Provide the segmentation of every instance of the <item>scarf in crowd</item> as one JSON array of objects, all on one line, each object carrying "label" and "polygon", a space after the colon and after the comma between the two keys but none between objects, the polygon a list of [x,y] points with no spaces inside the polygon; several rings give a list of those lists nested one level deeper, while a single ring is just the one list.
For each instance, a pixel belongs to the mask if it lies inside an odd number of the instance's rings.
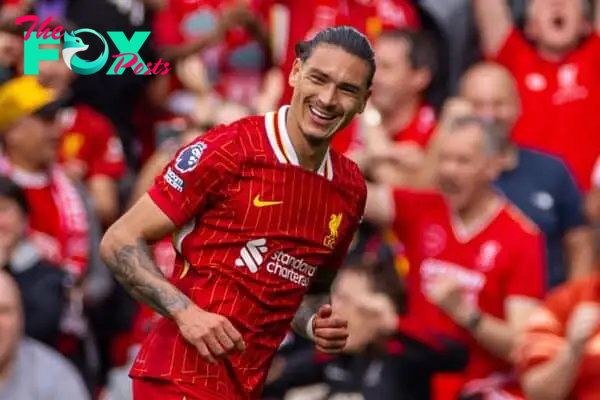
[{"label": "scarf in crowd", "polygon": [[[59,259],[54,256],[48,257],[48,248],[37,238],[45,236],[34,232],[30,233],[31,238],[43,257],[48,259],[48,261],[56,263],[77,277],[81,277],[87,269],[90,245],[89,240],[89,223],[84,201],[75,186],[58,166],[52,166],[48,175],[50,189],[58,212],[61,229],[61,237],[55,238],[60,244]],[[16,170],[4,156],[0,154],[0,175],[7,176],[24,189],[31,189],[43,187],[37,182],[33,182],[30,176]]]}]

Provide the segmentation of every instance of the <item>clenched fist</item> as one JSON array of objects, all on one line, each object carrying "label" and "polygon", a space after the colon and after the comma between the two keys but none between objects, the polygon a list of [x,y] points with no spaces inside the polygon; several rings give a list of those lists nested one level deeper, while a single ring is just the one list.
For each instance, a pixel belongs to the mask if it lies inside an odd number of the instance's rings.
[{"label": "clenched fist", "polygon": [[334,313],[331,305],[323,305],[318,311],[312,321],[312,326],[315,344],[318,351],[330,354],[338,354],[345,348],[348,337],[348,322],[344,319]]}]

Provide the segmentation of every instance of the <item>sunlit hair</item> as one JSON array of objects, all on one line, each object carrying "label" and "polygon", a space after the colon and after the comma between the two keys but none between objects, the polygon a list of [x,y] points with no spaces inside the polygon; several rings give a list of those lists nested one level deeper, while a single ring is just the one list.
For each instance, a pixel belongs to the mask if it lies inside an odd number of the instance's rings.
[{"label": "sunlit hair", "polygon": [[308,60],[311,56],[314,49],[320,44],[340,47],[348,53],[358,57],[363,60],[369,65],[370,73],[367,80],[367,87],[370,87],[376,70],[374,51],[371,44],[366,36],[354,28],[349,26],[338,26],[325,29],[317,33],[313,39],[306,41],[301,41],[296,44],[295,49],[296,57],[304,61]]}]

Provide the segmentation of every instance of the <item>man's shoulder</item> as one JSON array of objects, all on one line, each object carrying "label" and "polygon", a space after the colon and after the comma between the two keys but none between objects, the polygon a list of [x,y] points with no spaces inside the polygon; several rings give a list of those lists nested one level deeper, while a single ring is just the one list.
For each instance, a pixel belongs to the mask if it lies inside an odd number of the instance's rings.
[{"label": "man's shoulder", "polygon": [[524,148],[519,149],[521,160],[525,161],[519,165],[534,165],[537,167],[550,168],[554,170],[559,171],[564,170],[566,173],[568,170],[566,164],[559,157],[540,151],[532,149]]},{"label": "man's shoulder", "polygon": [[227,148],[227,152],[233,152],[239,154],[244,154],[253,152],[262,147],[264,143],[264,117],[260,116],[251,116],[240,119],[229,124],[224,124],[218,125],[212,128],[206,133],[197,138],[188,145],[199,144],[212,145],[216,145]]},{"label": "man's shoulder", "polygon": [[331,153],[331,163],[334,173],[332,182],[350,195],[347,199],[352,199],[362,207],[366,201],[367,191],[366,181],[361,171],[356,163],[345,156],[332,150]]},{"label": "man's shoulder", "polygon": [[331,163],[334,170],[334,176],[339,179],[350,184],[355,185],[358,187],[364,187],[366,192],[366,185],[364,177],[361,170],[355,162],[346,156],[334,150],[330,150]]},{"label": "man's shoulder", "polygon": [[596,301],[600,300],[598,293],[598,289],[600,286],[600,276],[597,274],[591,277],[586,277],[568,281],[550,291],[546,297],[544,304],[545,308],[555,315],[566,321],[573,310],[578,304],[587,301]]},{"label": "man's shoulder", "polygon": [[54,349],[33,339],[26,338],[21,340],[19,347],[18,354],[21,363],[25,362],[29,366],[42,369],[47,373],[51,371],[57,374],[63,373],[66,371],[76,373],[75,369],[67,359]]},{"label": "man's shoulder", "polygon": [[511,202],[507,201],[502,210],[500,216],[504,230],[508,233],[510,230],[510,236],[514,238],[516,234],[521,238],[529,237],[536,238],[540,236],[540,229],[533,221],[515,205]]}]

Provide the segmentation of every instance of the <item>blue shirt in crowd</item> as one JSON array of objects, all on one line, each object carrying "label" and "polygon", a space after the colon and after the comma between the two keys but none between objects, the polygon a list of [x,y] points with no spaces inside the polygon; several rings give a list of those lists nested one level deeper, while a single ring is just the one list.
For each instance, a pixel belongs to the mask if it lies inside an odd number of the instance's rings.
[{"label": "blue shirt in crowd", "polygon": [[496,182],[497,187],[503,192],[505,196],[525,213],[531,219],[538,225],[545,237],[547,252],[547,289],[554,287],[566,280],[568,267],[563,249],[563,239],[566,233],[572,229],[584,225],[583,202],[582,194],[566,165],[559,159],[543,153],[522,149],[518,149],[518,166],[514,169],[503,172]]}]

